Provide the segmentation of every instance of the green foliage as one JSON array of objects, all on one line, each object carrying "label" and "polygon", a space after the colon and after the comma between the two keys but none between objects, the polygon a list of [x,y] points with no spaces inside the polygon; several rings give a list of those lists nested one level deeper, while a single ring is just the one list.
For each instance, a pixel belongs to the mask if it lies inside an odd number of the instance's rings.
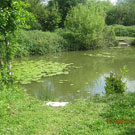
[{"label": "green foliage", "polygon": [[115,24],[125,25],[128,26],[135,25],[135,1],[129,0],[119,0],[121,1],[117,2],[117,5],[116,5],[107,12],[106,23],[110,25]]},{"label": "green foliage", "polygon": [[117,46],[118,45],[118,41],[116,40],[116,36],[114,30],[114,28],[110,26],[106,26],[103,31],[103,40],[102,38],[103,43],[102,44],[107,47],[110,46]]},{"label": "green foliage", "polygon": [[48,31],[46,30],[52,31],[57,28],[60,22],[61,18],[61,16],[58,10],[58,5],[59,4],[55,3],[50,7],[46,5],[42,4],[43,3],[39,0],[32,0],[30,1],[29,2],[30,6],[28,10],[28,11],[32,12],[35,16],[37,21],[36,22],[36,23],[32,25],[32,29],[37,30],[42,29],[44,31]]},{"label": "green foliage", "polygon": [[54,7],[48,8],[50,7],[45,7],[44,10],[45,11],[41,14],[37,16],[38,19],[42,27],[43,32],[44,31],[48,31],[46,30],[52,31],[57,28],[58,28],[59,22],[60,24],[61,17],[59,12],[58,11],[58,5],[56,4],[54,5],[52,6]]},{"label": "green foliage", "polygon": [[[33,21],[34,19],[33,15],[26,10],[26,9],[28,6],[28,5],[20,0],[2,0],[0,4],[0,34],[2,37],[1,43],[0,46],[0,60],[1,76],[0,80],[7,83],[5,83],[6,85],[9,81],[10,83],[12,78],[11,69],[11,61],[14,55],[15,49],[15,44],[13,44],[13,38],[15,37],[14,32],[19,29],[22,28],[29,28],[29,23]],[[3,79],[4,77],[4,81]]]},{"label": "green foliage", "polygon": [[88,3],[88,4],[84,6],[85,5],[80,4],[72,9],[69,13],[66,18],[65,25],[65,26],[72,34],[76,42],[76,44],[79,44],[79,49],[84,49],[95,48],[100,44],[98,44],[100,40],[102,37],[102,33],[105,25],[104,20],[104,11],[100,8],[96,2],[92,2],[94,3]]},{"label": "green foliage", "polygon": [[131,46],[135,46],[135,39],[131,41]]},{"label": "green foliage", "polygon": [[61,51],[64,51],[65,49],[65,47],[67,43],[65,39],[57,34],[52,32],[44,32],[36,30],[34,31],[21,31],[16,35],[18,35],[17,40],[18,45],[17,48],[16,56],[20,56],[35,55],[39,55],[37,54],[42,55],[48,53],[53,53]]},{"label": "green foliage", "polygon": [[55,32],[56,33],[62,37],[67,41],[67,44],[64,45],[64,48],[69,51],[76,51],[80,49],[80,46],[76,40],[75,41],[74,34],[72,32],[66,29],[59,29],[55,30]]},{"label": "green foliage", "polygon": [[59,24],[60,29],[61,28],[64,27],[64,22],[69,11],[74,7],[80,3],[86,4],[86,0],[63,0],[65,1],[61,0],[50,0],[48,5],[51,9],[55,4],[58,4],[58,10],[61,16],[61,20]]},{"label": "green foliage", "polygon": [[117,37],[118,36],[122,36],[135,37],[135,26],[129,26],[117,25],[113,25],[109,27],[113,27],[114,31]]},{"label": "green foliage", "polygon": [[29,26],[25,24],[28,24],[30,20],[31,22],[33,18],[32,14],[31,14],[25,10],[25,9],[29,6],[23,2],[19,0],[10,0],[4,1],[6,0],[2,0],[0,4],[0,32],[1,35],[6,35],[7,33],[11,33],[18,29],[24,27],[22,28],[26,27],[26,28]]},{"label": "green foliage", "polygon": [[121,68],[120,72],[121,70],[121,75],[119,75],[116,73],[111,72],[109,77],[106,77],[105,79],[106,83],[105,88],[106,94],[122,93],[124,93],[126,89],[126,82],[123,82],[123,78],[128,71],[126,67],[124,65],[123,70]]},{"label": "green foliage", "polygon": [[[90,46],[90,47],[84,48],[84,44],[81,44],[80,40],[78,39],[76,39],[75,34],[69,30],[65,29],[58,29],[54,31],[56,32],[44,32],[36,30],[30,31],[18,31],[16,34],[17,42],[16,46],[15,55],[16,57],[32,55],[43,55],[48,53],[52,53],[64,51],[74,51],[84,49],[90,49],[91,45],[89,42]],[[99,43],[98,46],[100,45],[105,46],[113,46],[117,45],[114,32],[113,33],[112,28],[108,27],[105,27],[102,33],[102,35],[99,41],[97,42]],[[95,46],[93,46],[93,48],[97,47],[97,45]]]},{"label": "green foliage", "polygon": [[45,61],[47,62],[41,60],[39,61],[31,61],[27,60],[27,61],[18,62],[14,62],[13,65],[13,74],[16,78],[16,82],[18,83],[18,82],[22,84],[27,84],[33,82],[31,81],[36,81],[40,82],[42,77],[48,77],[58,75],[64,74],[68,74],[69,72],[68,73],[68,68],[69,68],[71,64],[60,63],[54,62],[49,62]]},{"label": "green foliage", "polygon": [[27,2],[30,4],[28,5],[30,5],[28,9],[27,10],[32,13],[35,17],[36,19],[35,23],[30,24],[32,30],[42,30],[42,27],[38,19],[39,16],[40,18],[40,14],[41,16],[44,12],[44,8],[41,3],[41,0],[31,0]]},{"label": "green foliage", "polygon": [[108,77],[106,77],[106,87],[105,85],[106,94],[108,94],[121,93],[125,92],[125,82],[122,81],[122,78],[115,73],[110,73],[110,76]]},{"label": "green foliage", "polygon": [[102,1],[97,1],[100,6],[102,7],[106,14],[107,13],[113,8],[113,5],[111,1],[109,0],[104,0]]}]

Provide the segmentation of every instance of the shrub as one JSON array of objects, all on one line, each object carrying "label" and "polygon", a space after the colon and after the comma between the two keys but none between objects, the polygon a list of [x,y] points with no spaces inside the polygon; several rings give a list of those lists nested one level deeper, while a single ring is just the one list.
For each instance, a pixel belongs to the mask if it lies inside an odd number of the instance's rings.
[{"label": "shrub", "polygon": [[108,94],[121,93],[125,92],[125,82],[122,81],[122,77],[117,75],[118,74],[114,73],[111,72],[109,77],[107,77],[105,78],[106,84],[105,88],[106,94]]},{"label": "shrub", "polygon": [[54,33],[56,33],[62,37],[67,41],[67,43],[64,47],[66,50],[71,51],[75,51],[79,50],[80,47],[78,42],[76,41],[73,33],[67,29],[58,29],[54,31],[56,32]]},{"label": "shrub", "polygon": [[103,31],[103,45],[106,46],[117,46],[118,45],[118,41],[116,40],[116,36],[114,30],[114,28],[109,26],[106,26]]},{"label": "shrub", "polygon": [[135,37],[135,26],[130,26],[116,25],[112,25],[114,26],[110,26],[114,28],[114,33],[115,31],[116,36],[122,36]]},{"label": "shrub", "polygon": [[36,30],[32,30],[34,31],[22,31],[19,33],[18,34],[17,40],[18,44],[16,55],[16,56],[20,56],[35,55],[43,55],[47,53],[52,53],[62,51],[66,50],[65,49],[66,44],[67,46],[67,42],[64,38],[57,34],[52,32],[44,32]]},{"label": "shrub", "polygon": [[123,68],[124,69],[119,70],[121,71],[121,75],[119,75],[116,73],[111,72],[109,77],[106,77],[105,79],[106,83],[105,88],[106,94],[122,93],[124,93],[126,89],[126,82],[123,81],[123,77],[125,76],[128,71],[125,65]]},{"label": "shrub", "polygon": [[130,44],[132,45],[130,46],[135,46],[135,39],[133,40],[132,40]]}]

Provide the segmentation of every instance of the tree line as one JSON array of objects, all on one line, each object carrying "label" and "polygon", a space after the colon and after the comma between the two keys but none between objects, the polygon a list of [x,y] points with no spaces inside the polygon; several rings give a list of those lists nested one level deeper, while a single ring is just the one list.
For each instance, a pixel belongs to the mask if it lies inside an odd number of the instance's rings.
[{"label": "tree line", "polygon": [[118,24],[128,26],[135,25],[135,1],[133,0],[118,0],[116,5],[113,5],[109,0],[105,1],[95,0],[52,0],[48,1],[48,4],[43,4],[43,0],[30,0],[29,3],[30,4],[29,11],[33,13],[35,16],[37,21],[36,22],[32,27],[32,29],[39,29],[45,31],[53,31],[58,28],[63,28],[65,27],[64,23],[68,14],[72,9],[73,8],[77,6],[78,4],[87,5],[88,1],[92,3],[96,1],[97,2],[99,6],[98,8],[103,8],[106,15],[105,19],[105,23],[108,25]]}]

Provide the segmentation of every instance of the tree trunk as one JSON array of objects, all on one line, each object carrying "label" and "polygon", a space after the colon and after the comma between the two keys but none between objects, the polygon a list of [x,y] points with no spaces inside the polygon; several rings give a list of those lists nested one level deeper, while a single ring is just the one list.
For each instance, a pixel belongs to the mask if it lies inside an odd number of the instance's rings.
[{"label": "tree trunk", "polygon": [[6,63],[8,64],[9,76],[12,76],[12,70],[11,72],[12,66],[10,56],[11,55],[10,52],[10,44],[8,40],[6,39],[5,43],[6,41],[6,52],[7,50],[6,57]]},{"label": "tree trunk", "polygon": [[4,65],[1,54],[0,55],[0,68]]}]

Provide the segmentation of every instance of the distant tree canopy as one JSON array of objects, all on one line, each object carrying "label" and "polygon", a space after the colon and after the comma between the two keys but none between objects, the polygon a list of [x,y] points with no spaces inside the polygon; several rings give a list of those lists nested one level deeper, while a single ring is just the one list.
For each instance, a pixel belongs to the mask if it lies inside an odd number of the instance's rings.
[{"label": "distant tree canopy", "polygon": [[106,23],[109,25],[115,24],[119,24],[127,26],[135,25],[135,0],[118,0],[117,5],[112,7],[111,10],[110,10],[107,12]]},{"label": "distant tree canopy", "polygon": [[32,24],[32,29],[40,29],[44,31],[53,31],[58,28],[64,28],[64,22],[68,13],[70,12],[70,10],[79,4],[86,5],[88,1],[90,3],[96,2],[99,7],[102,7],[105,13],[106,13],[106,17],[105,21],[107,25],[118,24],[129,26],[131,25],[135,25],[135,0],[118,0],[116,5],[114,5],[108,0],[100,1],[102,0],[52,0],[48,1],[48,4],[43,4],[44,2],[44,0],[22,0],[24,1],[28,1],[31,6],[29,7],[29,11],[33,13],[35,16],[37,20],[35,24],[33,26]]},{"label": "distant tree canopy", "polygon": [[44,31],[52,31],[59,27],[59,28],[63,28],[64,26],[64,22],[68,12],[70,11],[72,7],[76,6],[77,4],[81,3],[85,4],[87,0],[52,0],[48,1],[48,4],[43,4],[44,0],[29,0],[29,4],[31,5],[29,9],[29,11],[33,13],[36,17],[37,18],[37,22],[31,27],[34,29],[42,29]]},{"label": "distant tree canopy", "polygon": [[53,7],[53,5],[57,3],[58,5],[58,10],[61,15],[61,20],[59,26],[59,27],[63,27],[64,26],[64,22],[66,17],[68,13],[71,9],[71,8],[76,6],[77,4],[81,3],[86,4],[86,1],[88,0],[51,0],[50,2],[49,0],[49,5],[47,6],[52,7]]}]

